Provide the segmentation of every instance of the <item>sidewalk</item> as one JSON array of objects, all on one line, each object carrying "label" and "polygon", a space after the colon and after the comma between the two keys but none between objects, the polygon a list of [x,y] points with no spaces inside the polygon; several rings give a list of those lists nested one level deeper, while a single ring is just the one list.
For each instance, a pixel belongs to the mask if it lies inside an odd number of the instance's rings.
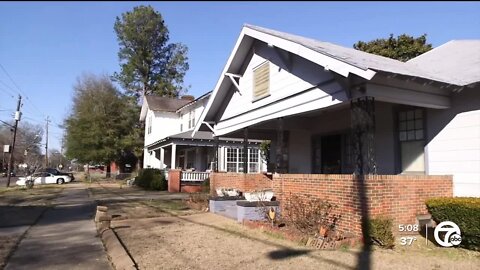
[{"label": "sidewalk", "polygon": [[96,235],[96,229],[93,221],[93,217],[95,209],[92,199],[88,197],[88,193],[86,187],[80,183],[69,184],[55,201],[56,207],[47,211],[36,225],[32,226],[25,237],[21,242],[5,268],[6,270],[17,269],[112,269],[108,260],[101,241]]}]

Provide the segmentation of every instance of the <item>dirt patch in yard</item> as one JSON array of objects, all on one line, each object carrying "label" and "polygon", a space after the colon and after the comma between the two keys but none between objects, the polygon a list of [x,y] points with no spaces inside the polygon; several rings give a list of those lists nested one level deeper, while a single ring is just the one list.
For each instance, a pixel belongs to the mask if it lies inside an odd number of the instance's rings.
[{"label": "dirt patch in yard", "polygon": [[114,183],[97,182],[90,185],[89,189],[93,197],[99,205],[108,206],[108,214],[113,216],[113,220],[134,219],[169,216],[176,215],[190,215],[201,211],[193,209],[187,205],[185,199],[189,196],[185,194],[174,194],[163,191],[146,191],[136,187],[130,187],[120,186]]},{"label": "dirt patch in yard", "polygon": [[[132,255],[140,269],[356,269],[357,255],[358,249],[348,249],[331,251],[310,249],[257,229],[249,229],[229,219],[209,213],[178,217],[166,217],[132,220],[113,221],[112,225],[117,233]],[[396,250],[375,250],[372,255],[373,269],[477,269],[480,264],[479,253],[453,249],[449,251],[453,254],[447,257],[443,251],[424,252],[413,247]]]}]

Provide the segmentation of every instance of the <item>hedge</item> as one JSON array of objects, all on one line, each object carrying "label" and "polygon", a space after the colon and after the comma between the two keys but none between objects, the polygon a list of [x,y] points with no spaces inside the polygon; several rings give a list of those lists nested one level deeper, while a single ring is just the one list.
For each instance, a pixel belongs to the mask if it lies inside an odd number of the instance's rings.
[{"label": "hedge", "polygon": [[466,197],[457,197],[453,198],[435,198],[427,200],[426,203],[427,208],[435,222],[439,223],[445,221],[451,221],[457,224],[461,231],[462,241],[460,245],[465,248],[476,250],[480,250],[480,198]]},{"label": "hedge", "polygon": [[145,169],[140,170],[139,174],[135,179],[135,184],[145,189],[156,190],[167,190],[168,188],[168,184],[162,171],[158,169],[147,168]]}]

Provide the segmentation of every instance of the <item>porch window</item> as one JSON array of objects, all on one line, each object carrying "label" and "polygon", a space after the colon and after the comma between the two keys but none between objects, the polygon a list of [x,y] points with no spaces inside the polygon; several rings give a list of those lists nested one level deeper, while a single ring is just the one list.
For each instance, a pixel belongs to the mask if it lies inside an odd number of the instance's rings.
[{"label": "porch window", "polygon": [[[226,168],[227,172],[235,172],[239,173],[243,172],[243,162],[245,157],[244,153],[243,148],[226,148]],[[259,149],[248,148],[248,173],[254,173],[259,172]]]},{"label": "porch window", "polygon": [[401,166],[402,173],[422,173],[425,171],[424,158],[424,111],[421,109],[414,109],[412,110],[403,111],[398,113],[399,132],[398,137],[400,142]]},{"label": "porch window", "polygon": [[194,168],[195,154],[196,154],[195,151],[185,151],[186,159],[186,169],[190,169]]},{"label": "porch window", "polygon": [[253,70],[254,83],[253,88],[253,100],[256,100],[265,97],[269,95],[269,62],[267,61],[259,66]]}]

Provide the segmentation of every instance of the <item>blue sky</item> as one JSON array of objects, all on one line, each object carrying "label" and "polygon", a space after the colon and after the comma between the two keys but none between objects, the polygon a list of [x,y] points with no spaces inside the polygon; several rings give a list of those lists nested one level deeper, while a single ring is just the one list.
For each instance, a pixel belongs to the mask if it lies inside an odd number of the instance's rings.
[{"label": "blue sky", "polygon": [[[141,4],[149,4],[162,14],[169,29],[172,42],[182,42],[188,46],[190,68],[185,79],[186,85],[191,85],[189,93],[198,96],[214,87],[244,23],[252,24],[330,42],[349,47],[358,40],[366,41],[387,36],[391,33],[398,35],[404,33],[416,36],[427,33],[429,42],[435,47],[453,39],[480,39],[480,2],[285,2],[0,2],[0,63],[17,83],[24,94],[24,120],[43,125],[47,114],[53,121],[50,131],[49,142],[51,147],[59,149],[62,131],[58,126],[71,109],[72,88],[78,76],[85,72],[112,74],[119,70],[118,45],[113,27],[116,16]],[[0,68],[0,120],[8,121],[16,103],[16,96],[8,95],[17,89]]]}]

